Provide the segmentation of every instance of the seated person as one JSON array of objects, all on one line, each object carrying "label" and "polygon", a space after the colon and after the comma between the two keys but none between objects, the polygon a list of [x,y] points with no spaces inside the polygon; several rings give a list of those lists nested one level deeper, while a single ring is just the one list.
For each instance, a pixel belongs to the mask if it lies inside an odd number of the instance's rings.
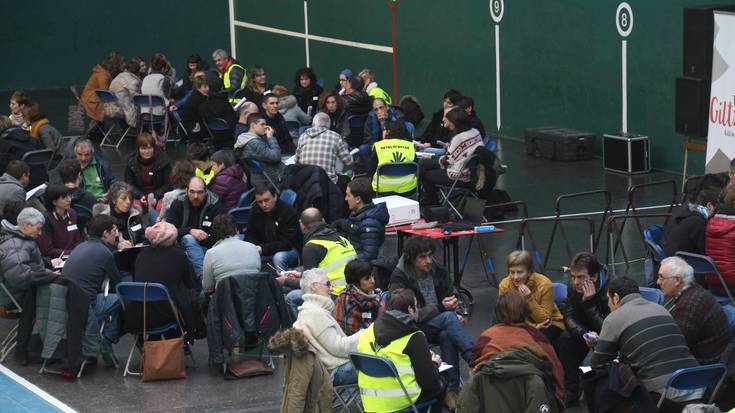
[{"label": "seated person", "polygon": [[[204,323],[192,300],[192,290],[198,289],[199,283],[195,278],[193,270],[184,250],[177,243],[177,231],[174,226],[166,222],[159,222],[145,229],[145,236],[151,247],[143,249],[136,257],[134,281],[160,283],[166,287],[176,307],[181,313],[184,325],[182,327],[187,334],[187,338],[202,337],[206,335]],[[161,326],[174,321],[174,316],[170,310],[170,304],[166,303],[152,303],[148,309],[147,324],[152,327]],[[142,331],[142,305],[126,308],[126,326],[136,326],[135,331]]]},{"label": "seated person", "polygon": [[335,303],[334,317],[340,325],[345,334],[350,335],[355,333],[362,329],[366,328],[376,320],[381,311],[382,302],[379,290],[375,290],[375,283],[372,273],[372,266],[369,261],[362,259],[356,259],[349,262],[345,268],[345,279],[347,283],[347,288],[340,292]]},{"label": "seated person", "polygon": [[445,125],[445,116],[448,111],[459,103],[462,95],[458,90],[450,89],[444,94],[442,102],[442,107],[433,114],[431,119],[420,138],[421,143],[416,146],[416,150],[419,151],[434,153],[441,155],[446,153],[445,145],[439,144],[439,141],[446,143],[450,141],[451,131]]},{"label": "seated person", "polygon": [[238,117],[228,100],[227,92],[223,88],[223,80],[217,77],[208,79],[209,87],[208,99],[201,103],[199,107],[199,114],[204,122],[207,122],[214,119],[222,119],[227,123],[228,129],[221,131],[211,130],[212,138],[213,138],[211,143],[216,149],[231,148],[234,141],[234,132]]},{"label": "seated person", "polygon": [[[90,192],[86,191],[81,187],[82,183],[82,179],[81,168],[78,161],[74,159],[62,160],[57,169],[60,183],[69,189],[69,195],[71,198],[71,205],[78,215],[83,215],[85,219],[91,217],[93,207],[96,202],[96,198]],[[80,219],[80,230],[84,230]]]},{"label": "seated person", "polygon": [[[73,281],[86,293],[95,316],[100,317],[109,317],[102,332],[102,345],[105,350],[104,355],[106,364],[113,366],[117,364],[115,358],[112,344],[117,343],[119,336],[118,327],[121,305],[118,295],[114,293],[114,286],[122,279],[117,266],[116,249],[118,242],[118,231],[113,218],[106,215],[100,215],[92,218],[87,227],[89,237],[87,241],[81,243],[74,249],[66,261],[62,270],[62,276]],[[110,293],[104,296],[103,283],[106,278],[110,281]]]},{"label": "seated person", "polygon": [[[399,369],[400,377],[412,401],[417,404],[434,399],[444,400],[444,404],[452,410],[456,405],[456,394],[444,397],[445,387],[437,368],[443,360],[430,351],[428,340],[416,322],[420,310],[416,295],[411,289],[400,288],[392,291],[386,305],[386,311],[360,335],[356,351],[389,358]],[[365,411],[398,411],[410,407],[399,383],[394,378],[372,378],[358,372],[358,383],[362,394],[361,399]],[[431,407],[431,413],[440,413],[444,407],[440,401]],[[390,392],[391,396],[376,395],[381,391]],[[402,367],[412,367],[403,371]],[[457,365],[452,370],[458,370]]]},{"label": "seated person", "polygon": [[689,252],[699,254],[705,254],[705,234],[708,220],[714,213],[719,191],[713,188],[704,188],[698,195],[695,203],[685,202],[673,210],[671,218],[667,220],[660,242],[662,248],[666,256],[674,256],[677,251]]},{"label": "seated person", "polygon": [[470,186],[470,171],[467,165],[469,159],[474,153],[476,148],[483,146],[482,137],[477,130],[471,127],[467,113],[459,108],[453,108],[445,114],[445,125],[454,134],[447,148],[447,154],[442,156],[437,160],[429,158],[422,159],[419,163],[421,180],[423,185],[423,194],[425,198],[421,204],[434,205],[438,204],[438,185],[450,186],[457,180],[456,186],[465,187]]},{"label": "seated person", "polygon": [[295,153],[295,146],[293,140],[287,127],[285,118],[279,111],[279,98],[276,94],[268,93],[263,98],[261,112],[267,124],[273,131],[273,133],[278,143],[282,153],[291,155]]},{"label": "seated person", "polygon": [[48,119],[42,110],[39,104],[35,102],[31,102],[24,107],[23,112],[24,119],[30,124],[30,133],[32,138],[40,142],[45,149],[50,149],[55,150],[60,146],[62,139],[62,134],[55,127],[50,124]]},{"label": "seated person", "polygon": [[257,185],[254,192],[255,203],[252,207],[248,224],[245,235],[245,240],[255,245],[259,254],[264,257],[271,257],[273,264],[278,271],[283,271],[296,265],[299,257],[299,251],[302,241],[302,236],[299,224],[299,215],[294,207],[279,199],[276,189],[268,185]]},{"label": "seated person", "polygon": [[[0,279],[16,301],[21,304],[27,291],[31,286],[50,283],[58,277],[59,273],[46,268],[44,260],[36,242],[41,233],[44,222],[44,217],[42,213],[32,207],[24,207],[13,219],[17,222],[16,226],[9,218],[3,219],[0,225]],[[7,296],[4,290],[0,289],[0,307],[11,310],[14,306],[11,297]],[[9,213],[11,209],[21,208],[22,204],[15,203],[6,208]],[[55,257],[53,264],[59,264],[61,260]]]},{"label": "seated person", "polygon": [[[171,167],[171,162],[164,148],[156,148],[156,140],[150,133],[142,132],[136,139],[136,150],[127,159],[125,170],[125,180],[133,189],[132,197],[146,208],[154,208],[156,200],[162,199],[164,194],[172,189],[170,181]],[[154,205],[148,205],[148,197],[152,194]]]},{"label": "seated person", "polygon": [[179,160],[174,162],[170,179],[173,189],[165,193],[162,200],[158,205],[160,212],[158,219],[160,221],[165,219],[165,214],[167,210],[176,198],[177,199],[180,195],[186,194],[186,189],[190,180],[195,174],[195,168],[191,161],[185,160]]},{"label": "seated person", "polygon": [[664,307],[669,311],[681,331],[692,354],[701,365],[710,364],[719,362],[724,351],[735,335],[735,331],[729,323],[726,314],[711,294],[695,282],[693,268],[682,259],[678,257],[668,257],[662,261],[659,271],[657,283],[664,295],[665,299]]},{"label": "seated person", "polygon": [[[638,286],[635,281],[627,277],[618,277],[608,281],[607,288],[608,304],[612,312],[605,319],[590,362],[593,367],[603,366],[617,358],[625,361],[633,370],[636,377],[649,393],[658,393],[652,399],[657,400],[666,389],[668,380],[673,372],[679,369],[697,366],[697,362],[688,349],[686,341],[673,318],[665,308],[641,297]],[[666,398],[677,403],[701,398],[704,389],[682,390],[670,389]],[[593,390],[585,387],[585,393]]]},{"label": "seated person", "polygon": [[483,123],[474,110],[474,101],[472,97],[467,96],[463,96],[457,101],[456,106],[458,106],[462,109],[466,111],[470,118],[471,127],[477,130],[483,138],[483,139],[488,136],[486,133]]},{"label": "seated person", "polygon": [[218,196],[225,209],[229,210],[236,207],[241,195],[246,191],[247,186],[244,180],[244,172],[241,166],[235,160],[234,152],[230,149],[221,149],[213,154],[211,158],[212,166],[211,168],[215,175],[208,186],[210,190]]},{"label": "seated person", "polygon": [[109,102],[104,104],[104,113],[106,118],[113,119],[118,119],[125,122],[128,126],[133,127],[137,126],[138,116],[138,110],[133,101],[133,97],[141,93],[141,78],[144,77],[147,69],[145,61],[141,58],[137,57],[133,57],[121,67],[121,72],[111,80],[109,87],[109,91],[115,95],[116,102]]},{"label": "seated person", "polygon": [[288,90],[286,87],[279,85],[274,86],[272,91],[274,95],[278,97],[278,110],[286,122],[296,122],[301,125],[305,125],[311,122],[311,117],[305,113],[297,103],[297,99],[293,94],[289,94]]},{"label": "seated person", "polygon": [[12,123],[12,125],[20,127],[24,125],[26,121],[23,116],[23,109],[26,104],[30,102],[28,95],[22,91],[16,91],[9,97],[9,107],[11,112],[8,117]]},{"label": "seated person", "polygon": [[347,186],[345,199],[350,210],[348,233],[349,240],[355,249],[358,257],[369,261],[378,258],[382,249],[385,238],[385,228],[390,219],[387,208],[385,203],[373,204],[372,199],[374,194],[368,178],[354,178]]},{"label": "seated person", "polygon": [[257,66],[250,67],[247,72],[247,83],[242,92],[245,98],[249,101],[254,103],[259,107],[261,107],[265,95],[269,93],[274,86],[267,81],[267,74],[262,66],[256,65]]},{"label": "seated person", "polygon": [[330,116],[330,124],[329,129],[345,137],[349,135],[350,129],[347,112],[344,110],[342,97],[338,93],[326,91],[319,97],[319,111]]},{"label": "seated person", "polygon": [[311,68],[305,67],[298,69],[294,77],[294,85],[293,94],[297,100],[298,105],[303,112],[312,117],[316,112],[318,100],[324,89],[318,84],[317,76]]},{"label": "seated person", "polygon": [[508,292],[499,296],[496,302],[494,312],[495,324],[480,335],[473,349],[473,357],[469,364],[477,372],[484,363],[500,352],[514,348],[522,349],[549,363],[551,368],[550,372],[553,378],[555,394],[561,406],[563,402],[564,392],[564,377],[562,365],[552,345],[544,335],[526,323],[531,311],[528,301],[520,294],[516,292]]},{"label": "seated person", "polygon": [[26,193],[25,188],[28,186],[30,178],[30,168],[25,162],[18,160],[9,163],[4,174],[0,178],[0,218],[2,217],[2,213],[6,205],[17,202],[22,203],[26,203]]},{"label": "seated person", "polygon": [[208,185],[214,177],[214,173],[211,169],[211,158],[210,160],[211,153],[205,144],[200,142],[191,142],[187,147],[187,159],[195,166],[195,175],[203,179],[206,185]]},{"label": "seated person", "polygon": [[39,248],[43,256],[50,260],[56,258],[62,258],[63,255],[68,255],[80,242],[80,231],[77,224],[77,214],[71,207],[70,189],[61,185],[53,184],[48,186],[44,194],[46,210],[44,214],[45,220],[42,233],[37,240]]},{"label": "seated person", "polygon": [[85,138],[77,141],[74,146],[74,151],[76,159],[79,163],[82,175],[82,188],[90,193],[97,199],[102,198],[116,179],[112,172],[109,162],[96,153],[95,153],[93,144],[90,140]]},{"label": "seated person", "polygon": [[261,266],[261,260],[255,246],[248,242],[240,240],[237,226],[233,217],[227,213],[215,216],[212,227],[212,236],[216,241],[212,248],[208,249],[204,257],[203,266],[202,289],[208,294],[214,292],[217,283],[225,277],[249,273],[259,273]]},{"label": "seated person", "polygon": [[558,339],[559,354],[564,370],[564,386],[566,390],[565,403],[567,407],[578,405],[581,391],[579,367],[596,341],[584,339],[584,334],[592,332],[599,335],[604,320],[610,312],[607,301],[606,290],[606,283],[602,283],[602,267],[592,253],[586,252],[580,252],[573,257],[570,266],[570,280],[567,290],[566,305],[563,312],[565,330]]},{"label": "seated person", "polygon": [[[731,293],[735,293],[735,185],[729,183],[720,193],[715,215],[711,217],[707,223],[705,238],[705,254],[710,257],[716,262],[718,269]],[[726,295],[719,278],[713,274],[707,274],[706,279],[712,294]]]},{"label": "seated person", "polygon": [[363,80],[364,86],[364,90],[371,98],[376,99],[381,99],[385,101],[388,105],[393,104],[390,96],[385,90],[378,86],[378,84],[375,80],[375,76],[373,71],[369,68],[365,68],[357,75]]},{"label": "seated person", "polygon": [[255,113],[259,113],[259,109],[255,103],[251,102],[245,102],[240,105],[238,111],[239,117],[238,122],[236,126],[234,135],[236,139],[242,134],[247,132],[248,130],[247,120],[250,115]]},{"label": "seated person", "polygon": [[365,144],[369,145],[368,149],[382,137],[384,126],[386,122],[396,122],[406,127],[402,111],[398,110],[394,107],[389,105],[384,99],[377,98],[372,101],[372,110],[369,112],[367,120],[364,127],[365,138]]},{"label": "seated person", "polygon": [[367,116],[371,109],[370,99],[367,93],[363,91],[363,80],[358,76],[350,76],[346,82],[340,82],[343,87],[344,87],[345,93],[341,95],[344,104],[344,108],[348,116]]},{"label": "seated person", "polygon": [[322,113],[314,116],[312,123],[312,127],[307,129],[299,138],[296,153],[295,164],[315,165],[321,167],[327,174],[332,182],[337,184],[338,180],[337,162],[341,161],[343,168],[350,168],[353,164],[353,159],[348,146],[342,137],[338,134],[328,129],[329,125],[329,118],[326,114]]},{"label": "seated person", "polygon": [[199,71],[199,75],[194,77],[192,82],[193,86],[192,90],[188,97],[172,106],[171,110],[176,112],[180,115],[181,123],[191,137],[195,128],[198,123],[200,124],[200,134],[203,133],[201,122],[202,119],[199,113],[200,106],[208,99],[210,90],[209,84],[203,71]]},{"label": "seated person", "polygon": [[116,248],[123,249],[138,245],[142,245],[145,239],[145,229],[151,224],[148,215],[143,213],[140,207],[133,204],[133,187],[125,182],[115,182],[110,188],[107,195],[108,203],[95,205],[92,215],[108,215],[112,217],[118,230],[120,238]]},{"label": "seated person", "polygon": [[382,132],[383,138],[373,145],[370,163],[368,167],[369,171],[372,175],[372,188],[376,193],[380,189],[380,196],[391,195],[409,196],[414,194],[418,187],[417,177],[415,175],[397,176],[380,176],[380,188],[378,188],[378,181],[377,170],[378,166],[388,163],[401,162],[416,162],[416,154],[414,145],[410,140],[408,133],[404,126],[399,123],[387,121]]},{"label": "seated person", "polygon": [[[262,163],[263,171],[275,182],[280,181],[280,177],[284,166],[281,159],[281,149],[272,129],[261,114],[253,114],[248,117],[248,132],[238,136],[235,146],[235,152],[241,163],[254,160]],[[249,177],[251,184],[257,185],[264,182],[267,182],[266,178],[259,173],[250,172]]]},{"label": "seated person", "polygon": [[195,176],[189,180],[186,194],[180,195],[172,204],[166,214],[166,221],[172,224],[177,228],[179,241],[186,251],[187,255],[193,266],[198,280],[202,278],[204,256],[207,250],[212,247],[215,241],[211,235],[213,219],[222,212],[222,206],[217,196],[207,189],[202,178]]},{"label": "seated person", "polygon": [[11,119],[6,116],[0,116],[0,174],[5,172],[8,164],[12,161],[22,159],[26,152],[42,149],[38,141],[31,138],[30,134],[19,126],[13,125]]},{"label": "seated person", "polygon": [[553,343],[565,329],[563,318],[554,301],[553,283],[545,276],[535,272],[533,258],[529,251],[512,251],[506,259],[509,275],[500,282],[499,289],[499,296],[511,290],[519,293],[528,300],[531,311],[530,316],[527,321],[529,325],[540,330]]},{"label": "seated person", "polygon": [[456,401],[460,386],[459,369],[460,356],[467,362],[471,361],[473,342],[462,325],[464,319],[455,312],[460,306],[455,294],[451,276],[448,271],[433,261],[434,245],[430,239],[416,236],[409,239],[404,246],[403,253],[390,278],[389,290],[393,293],[397,289],[410,289],[416,295],[418,307],[417,320],[418,327],[425,333],[430,343],[440,343],[441,359],[455,367],[446,371],[448,380],[448,397]]},{"label": "seated person", "polygon": [[346,335],[332,315],[334,308],[334,303],[330,295],[330,283],[325,270],[319,269],[306,270],[302,275],[300,283],[302,291],[303,303],[293,327],[302,331],[307,337],[309,342],[316,350],[316,355],[330,374],[334,385],[345,385],[357,383],[357,373],[349,358],[349,353],[358,350],[358,343],[362,330],[350,336]]},{"label": "seated person", "polygon": [[230,101],[234,101],[233,97],[235,96],[236,92],[243,88],[248,80],[243,66],[223,49],[218,49],[213,52],[212,57],[216,66],[218,76],[223,79],[223,85],[228,96],[231,98]]}]

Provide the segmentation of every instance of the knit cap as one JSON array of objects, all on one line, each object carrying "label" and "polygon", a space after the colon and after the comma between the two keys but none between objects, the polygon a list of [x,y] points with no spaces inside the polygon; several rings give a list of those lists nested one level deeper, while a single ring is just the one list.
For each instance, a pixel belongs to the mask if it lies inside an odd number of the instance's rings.
[{"label": "knit cap", "polygon": [[161,222],[155,223],[155,225],[148,227],[145,231],[145,236],[150,242],[152,247],[157,248],[168,247],[175,244],[178,236],[178,232],[175,226],[167,222]]},{"label": "knit cap", "polygon": [[340,75],[343,75],[347,77],[348,79],[352,77],[353,76],[353,72],[348,68],[346,68],[340,72]]}]

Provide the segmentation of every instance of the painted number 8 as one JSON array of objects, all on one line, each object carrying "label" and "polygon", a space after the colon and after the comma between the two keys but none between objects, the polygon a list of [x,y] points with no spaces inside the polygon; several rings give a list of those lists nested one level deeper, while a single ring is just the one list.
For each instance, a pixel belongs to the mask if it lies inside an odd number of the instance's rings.
[{"label": "painted number 8", "polygon": [[621,13],[621,25],[623,28],[627,28],[628,24],[628,14],[626,13]]},{"label": "painted number 8", "polygon": [[616,27],[619,34],[623,37],[627,37],[631,32],[633,27],[634,21],[634,17],[632,9],[627,2],[623,2],[618,5],[616,12]]}]

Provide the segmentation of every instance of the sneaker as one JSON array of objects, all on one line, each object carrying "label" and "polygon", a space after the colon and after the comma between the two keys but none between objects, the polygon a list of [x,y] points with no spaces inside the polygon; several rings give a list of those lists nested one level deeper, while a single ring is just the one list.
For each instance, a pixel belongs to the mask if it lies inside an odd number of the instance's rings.
[{"label": "sneaker", "polygon": [[456,409],[458,397],[458,390],[456,389],[451,389],[446,392],[443,402],[447,409],[453,412]]},{"label": "sneaker", "polygon": [[118,361],[115,356],[113,347],[111,342],[107,338],[102,338],[100,345],[100,349],[102,356],[103,361],[107,367],[113,367],[118,368]]}]

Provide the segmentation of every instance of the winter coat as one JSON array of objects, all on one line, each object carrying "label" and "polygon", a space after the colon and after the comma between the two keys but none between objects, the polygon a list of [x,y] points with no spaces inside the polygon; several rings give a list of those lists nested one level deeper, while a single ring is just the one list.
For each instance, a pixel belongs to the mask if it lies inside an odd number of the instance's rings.
[{"label": "winter coat", "polygon": [[[552,325],[563,331],[565,327],[563,318],[554,300],[553,283],[545,276],[538,273],[532,273],[527,280],[526,285],[531,291],[531,295],[527,300],[532,313],[526,323],[534,328],[550,319]],[[500,282],[499,289],[499,296],[509,291],[518,292],[518,289],[512,281],[511,277],[507,276]]]},{"label": "winter coat", "polygon": [[338,108],[334,113],[323,112],[328,114],[330,118],[330,130],[334,131],[344,137],[349,136],[350,132],[350,127],[348,119],[348,115],[346,111]]},{"label": "winter coat", "polygon": [[[715,261],[720,272],[731,293],[735,291],[735,215],[727,215],[718,213],[707,222],[705,247],[706,255],[710,257]],[[714,294],[725,295],[725,292],[718,277],[713,274],[708,274],[706,278],[710,289]]]},{"label": "winter coat", "polygon": [[283,117],[286,122],[297,122],[301,124],[307,124],[311,121],[311,117],[305,113],[300,106],[297,105],[297,98],[293,95],[287,95],[279,98],[278,104],[279,112]]},{"label": "winter coat", "polygon": [[[170,182],[171,168],[171,162],[168,156],[164,150],[156,150],[151,169],[149,174],[154,190],[152,192],[157,200],[162,199],[165,193],[171,190],[172,186]],[[125,181],[133,187],[133,199],[139,199],[145,195],[142,182],[140,176],[142,165],[137,153],[132,153],[127,158],[125,170]]]},{"label": "winter coat", "polygon": [[[279,182],[284,166],[281,160],[281,148],[275,136],[269,138],[259,136],[249,132],[238,136],[235,146],[235,154],[242,165],[248,160],[254,160],[258,161],[262,164],[263,170],[274,182]],[[255,174],[251,171],[250,176],[251,183]]]},{"label": "winter coat", "polygon": [[276,205],[270,216],[265,214],[260,207],[256,205],[252,208],[245,236],[245,240],[257,246],[261,246],[263,256],[270,256],[280,251],[287,251],[293,249],[301,250],[302,240],[302,236],[299,224],[299,215],[296,209],[283,201],[278,200]]},{"label": "winter coat", "polygon": [[432,277],[437,298],[437,306],[433,307],[426,306],[426,301],[419,287],[415,270],[413,264],[408,262],[404,254],[399,260],[390,278],[389,290],[393,291],[399,288],[408,288],[414,292],[416,296],[418,304],[418,322],[421,323],[431,319],[442,312],[447,311],[442,304],[443,299],[454,294],[454,287],[452,279],[448,271],[444,268],[434,262],[429,273]]},{"label": "winter coat", "polygon": [[134,245],[141,243],[147,243],[144,233],[146,228],[151,225],[150,219],[148,214],[144,214],[141,208],[137,205],[133,204],[128,212],[124,214],[113,212],[110,204],[96,204],[93,208],[93,216],[102,215],[108,215],[112,217],[116,224],[119,234],[119,241],[128,240]]},{"label": "winter coat", "polygon": [[51,149],[55,151],[59,148],[63,138],[61,133],[53,126],[49,123],[48,119],[44,118],[30,124],[30,130],[31,138],[40,142],[43,149]]},{"label": "winter coat", "polygon": [[482,137],[476,129],[472,129],[458,134],[453,137],[447,149],[447,155],[442,156],[439,161],[442,166],[446,168],[448,178],[455,180],[459,180],[465,182],[470,182],[470,171],[467,165],[469,159],[474,153],[476,148],[483,145]]},{"label": "winter coat", "polygon": [[356,251],[359,258],[370,260],[377,259],[384,242],[385,236],[385,228],[390,219],[385,203],[372,204],[372,203],[351,214],[348,218],[349,222],[349,239]]},{"label": "winter coat", "polygon": [[137,125],[138,117],[138,111],[133,102],[133,97],[141,93],[141,80],[137,75],[127,71],[123,71],[112,80],[109,86],[109,91],[115,95],[117,102],[113,103],[108,103],[104,105],[104,113],[109,118],[124,118],[127,125],[134,127]]},{"label": "winter coat", "polygon": [[295,204],[297,210],[302,211],[307,208],[312,206],[318,208],[321,212],[326,222],[331,223],[337,219],[346,217],[346,205],[344,199],[344,195],[339,187],[331,181],[328,175],[322,168],[312,165],[289,165],[284,172],[284,179],[283,186],[287,188],[292,188],[297,192],[297,196]]},{"label": "winter coat", "polygon": [[37,240],[42,255],[50,259],[57,258],[63,254],[70,254],[73,249],[80,243],[80,228],[78,227],[77,214],[75,210],[70,208],[66,213],[67,217],[59,217],[55,211],[48,211],[44,213],[45,218],[45,222],[42,233]]},{"label": "winter coat", "polygon": [[238,117],[228,100],[227,93],[210,93],[206,101],[202,102],[199,106],[198,110],[199,114],[204,122],[218,118],[224,120],[228,126],[227,130],[221,131],[212,131],[213,143],[218,149],[231,148],[234,137],[234,133],[235,127],[238,121]]},{"label": "winter coat", "polygon": [[[372,110],[368,113],[368,118],[364,126],[364,142],[367,144],[373,144],[382,138],[382,124],[378,120],[376,112]],[[388,106],[389,114],[388,121],[397,122],[405,125],[403,110],[394,106]]]},{"label": "winter coat", "polygon": [[700,213],[695,206],[687,202],[673,210],[672,215],[666,224],[660,242],[660,244],[666,256],[673,256],[677,251],[681,251],[701,254],[705,254],[705,235],[707,224],[707,218]]},{"label": "winter coat", "polygon": [[313,81],[312,81],[308,88],[302,88],[298,83],[294,89],[293,94],[298,102],[298,105],[304,113],[309,114],[309,107],[311,107],[311,116],[317,112],[319,98],[323,90],[324,89]]},{"label": "winter coat", "polygon": [[[21,301],[27,290],[33,285],[46,284],[54,280],[58,276],[46,267],[42,255],[35,240],[24,235],[17,226],[6,220],[2,220],[0,234],[0,277],[9,291],[17,300]],[[0,291],[0,305],[8,306],[11,302],[10,298],[6,296],[5,291]]]},{"label": "winter coat", "polygon": [[340,325],[345,334],[350,335],[355,333],[362,329],[366,328],[375,321],[384,309],[384,303],[381,298],[379,290],[369,294],[366,294],[361,291],[353,284],[349,284],[345,289],[341,291],[335,303],[335,308],[333,314],[335,319]]},{"label": "winter coat", "polygon": [[264,117],[268,126],[269,126],[273,129],[275,137],[281,149],[282,153],[287,154],[294,154],[296,150],[293,138],[288,130],[284,117],[281,113],[277,113],[272,117],[261,111],[261,113]]},{"label": "winter coat", "polygon": [[241,195],[246,191],[247,186],[243,180],[244,172],[242,168],[239,164],[233,164],[217,173],[209,184],[209,189],[217,195],[224,206],[228,210],[236,207]]},{"label": "winter coat", "polygon": [[589,331],[593,331],[599,334],[602,328],[602,324],[605,318],[611,312],[608,306],[607,289],[607,282],[599,288],[593,297],[586,301],[582,301],[582,297],[570,282],[567,289],[566,307],[564,307],[563,316],[566,329],[571,336],[579,340],[583,340],[583,335]]},{"label": "winter coat", "polygon": [[96,89],[107,90],[112,80],[112,75],[108,70],[97,64],[92,70],[92,74],[85,86],[80,97],[80,100],[84,108],[86,115],[98,122],[102,122],[104,119],[104,108],[102,103],[98,98],[95,92]]},{"label": "winter coat", "polygon": [[179,241],[193,229],[199,229],[209,234],[209,238],[199,242],[199,244],[209,248],[215,243],[214,237],[211,236],[212,222],[216,216],[223,212],[222,204],[219,201],[219,197],[210,191],[207,191],[207,197],[203,204],[196,208],[193,207],[189,201],[185,192],[181,194],[171,205],[168,209],[166,215],[166,221],[177,227]]},{"label": "winter coat", "polygon": [[281,413],[310,413],[331,412],[332,390],[332,381],[329,373],[317,357],[315,348],[310,345],[304,333],[297,329],[291,328],[277,333],[268,341],[268,350],[274,354],[284,354],[284,381],[282,391]]},{"label": "winter coat", "polygon": [[37,150],[42,148],[39,142],[32,139],[28,132],[17,126],[12,126],[0,132],[0,173],[4,173],[8,163],[14,160],[21,160],[24,154],[30,151]]},{"label": "winter coat", "polygon": [[349,116],[367,116],[371,109],[371,104],[370,99],[366,92],[358,90],[350,94],[345,94],[341,96],[343,100],[345,110]]},{"label": "winter coat", "polygon": [[550,370],[549,363],[521,349],[512,349],[497,354],[489,361],[484,364],[470,379],[461,392],[456,411],[462,413],[525,412],[529,413],[544,412],[559,412],[563,410],[563,403],[555,398],[553,391],[554,387],[552,379],[548,373]]},{"label": "winter coat", "polygon": [[5,172],[0,178],[0,217],[2,217],[2,212],[7,204],[15,202],[26,203],[26,191],[17,179]]},{"label": "winter coat", "polygon": [[[95,165],[92,165],[95,167],[105,192],[108,190],[112,183],[116,182],[116,177],[113,175],[111,167],[108,161],[100,156],[96,153],[94,153]],[[84,178],[84,169],[82,172],[82,181],[79,188],[85,189],[86,185]],[[56,180],[56,182],[60,183],[60,177],[56,178],[49,178],[53,181]],[[88,168],[92,166],[91,164]],[[56,175],[58,176],[58,172]]]}]

